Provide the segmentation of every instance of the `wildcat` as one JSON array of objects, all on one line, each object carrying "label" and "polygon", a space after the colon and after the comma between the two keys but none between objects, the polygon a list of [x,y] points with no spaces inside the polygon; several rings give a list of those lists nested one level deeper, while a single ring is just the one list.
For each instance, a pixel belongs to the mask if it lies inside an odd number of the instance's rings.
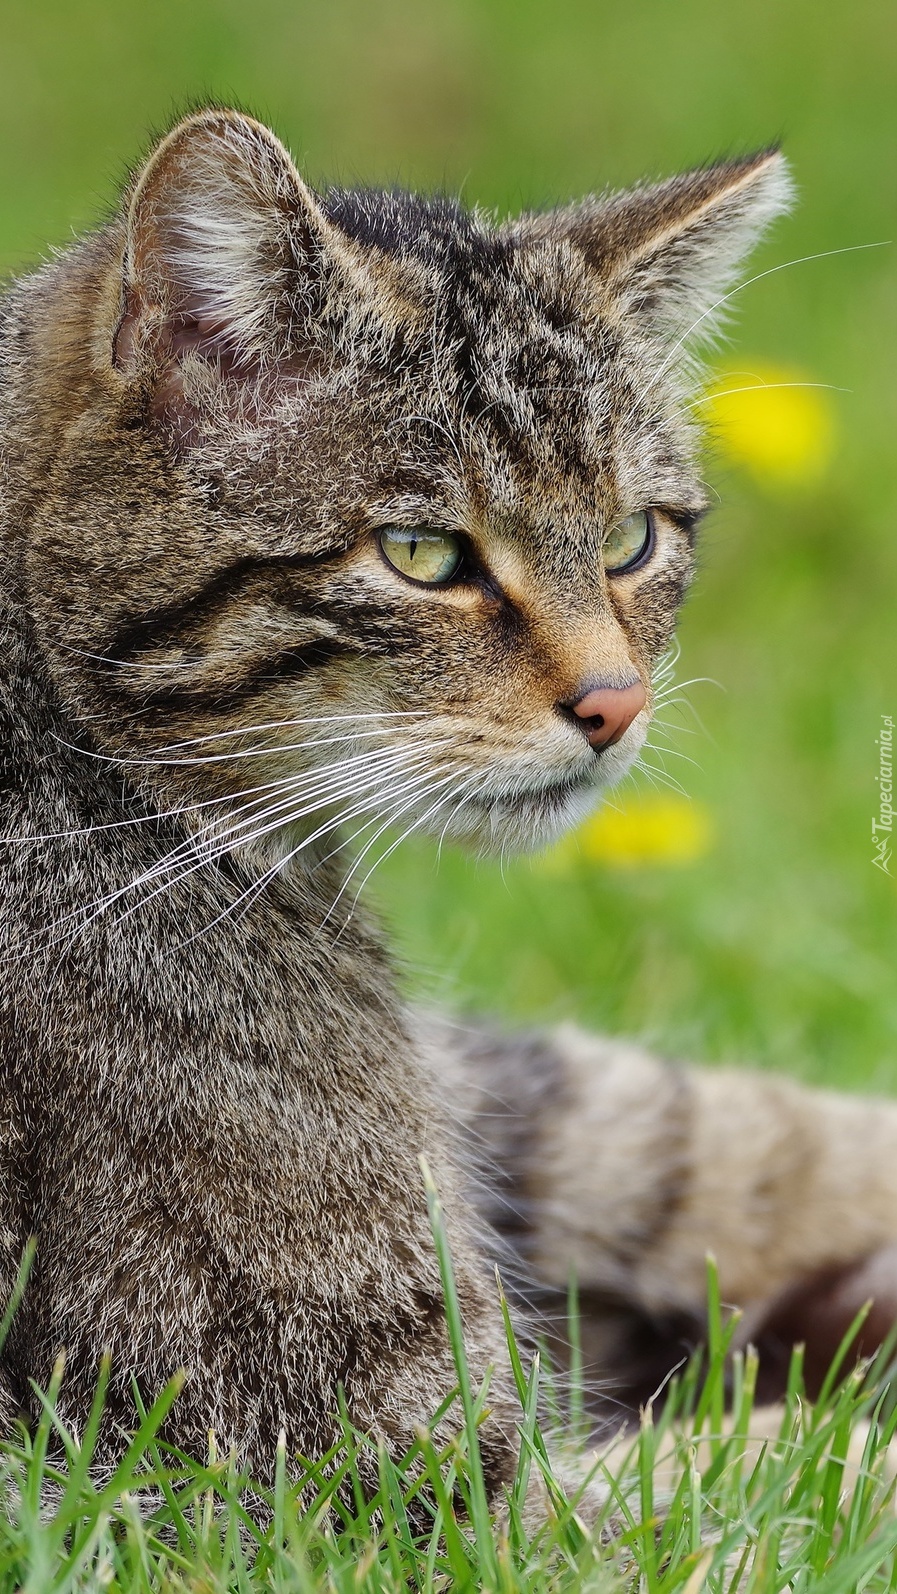
[{"label": "wildcat", "polygon": [[134,1420],[132,1378],[151,1396],[178,1367],[189,1373],[166,1430],[181,1447],[204,1455],[210,1428],[261,1477],[270,1474],[281,1428],[289,1450],[316,1455],[333,1443],[340,1385],[352,1420],[400,1455],[455,1382],[418,1160],[426,1154],[446,1210],[474,1378],[495,1367],[482,1445],[494,1495],[513,1469],[515,1404],[488,1257],[495,1245],[549,1319],[572,1264],[579,1272],[593,1369],[623,1398],[638,1399],[701,1318],[705,1250],[716,1250],[724,1292],[771,1341],[843,1318],[875,1273],[883,1321],[895,1304],[889,1244],[897,1238],[897,1108],[842,1100],[750,1074],[692,1073],[574,1031],[510,1039],[406,1011],[376,924],[353,900],[359,876],[341,843],[348,830],[365,846],[390,823],[487,846],[537,846],[583,815],[634,762],[652,714],[652,672],[669,645],[705,501],[687,407],[692,336],[707,330],[751,243],[789,200],[789,180],[775,151],[498,226],[447,199],[308,188],[274,134],[236,111],[209,109],[183,120],[154,150],[110,222],[8,289],[0,313],[0,436],[2,443],[0,730],[0,1078],[0,1284],[8,1297],[29,1234],[37,1255],[0,1364],[2,1421],[29,1416],[63,1346],[62,1419],[83,1425],[104,1347],[112,1352],[107,1446]]}]

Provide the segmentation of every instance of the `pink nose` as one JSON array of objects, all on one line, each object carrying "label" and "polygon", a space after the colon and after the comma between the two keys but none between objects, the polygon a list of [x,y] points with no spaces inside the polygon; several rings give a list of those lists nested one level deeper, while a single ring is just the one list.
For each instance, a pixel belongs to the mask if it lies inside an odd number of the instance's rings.
[{"label": "pink nose", "polygon": [[597,750],[618,742],[646,703],[646,693],[642,681],[638,680],[622,688],[601,687],[588,692],[572,705],[572,712],[580,720],[590,745]]}]

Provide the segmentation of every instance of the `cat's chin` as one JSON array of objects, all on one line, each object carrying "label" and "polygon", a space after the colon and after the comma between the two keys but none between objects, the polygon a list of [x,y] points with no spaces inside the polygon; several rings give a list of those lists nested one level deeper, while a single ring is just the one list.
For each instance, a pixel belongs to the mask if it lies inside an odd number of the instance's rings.
[{"label": "cat's chin", "polygon": [[611,783],[590,778],[575,780],[508,794],[483,793],[460,802],[441,832],[444,837],[486,853],[533,852],[548,846],[585,819],[602,801]]}]

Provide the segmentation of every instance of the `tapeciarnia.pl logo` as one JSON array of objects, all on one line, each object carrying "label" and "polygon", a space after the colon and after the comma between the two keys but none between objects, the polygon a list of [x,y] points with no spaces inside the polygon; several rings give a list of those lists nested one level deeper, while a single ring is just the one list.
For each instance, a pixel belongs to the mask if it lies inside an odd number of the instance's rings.
[{"label": "tapeciarnia.pl logo", "polygon": [[881,730],[876,740],[879,751],[879,767],[876,778],[879,789],[879,815],[872,822],[873,865],[886,873],[890,874],[891,842],[894,815],[893,804],[893,756],[894,718],[890,715],[881,715]]}]

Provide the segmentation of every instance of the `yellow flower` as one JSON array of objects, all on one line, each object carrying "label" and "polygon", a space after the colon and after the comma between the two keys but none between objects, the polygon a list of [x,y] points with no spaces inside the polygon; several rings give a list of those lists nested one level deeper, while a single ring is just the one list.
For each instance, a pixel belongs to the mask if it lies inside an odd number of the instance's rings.
[{"label": "yellow flower", "polygon": [[735,462],[745,466],[762,481],[772,485],[799,486],[815,482],[822,475],[832,455],[835,439],[834,414],[827,390],[800,371],[753,363],[750,370],[721,373],[700,406],[721,451]]},{"label": "yellow flower", "polygon": [[674,795],[664,796],[643,795],[630,797],[621,808],[603,807],[541,857],[538,866],[552,873],[570,872],[584,861],[626,868],[689,864],[704,856],[714,844],[713,823],[707,810],[700,804]]}]

